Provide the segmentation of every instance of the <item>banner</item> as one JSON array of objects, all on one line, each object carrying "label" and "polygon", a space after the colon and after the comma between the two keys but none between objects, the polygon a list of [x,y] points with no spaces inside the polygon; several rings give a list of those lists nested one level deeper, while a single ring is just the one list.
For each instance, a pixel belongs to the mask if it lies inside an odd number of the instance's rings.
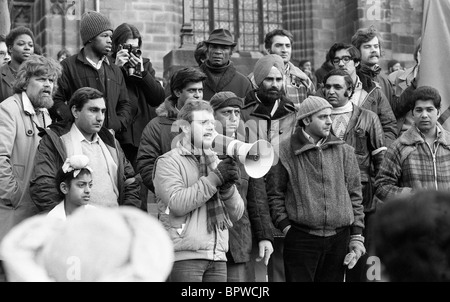
[{"label": "banner", "polygon": [[442,99],[441,106],[441,115],[439,121],[446,130],[450,131],[450,0],[424,0],[423,20],[422,29],[422,47],[418,86],[430,86],[436,88],[440,93]]}]

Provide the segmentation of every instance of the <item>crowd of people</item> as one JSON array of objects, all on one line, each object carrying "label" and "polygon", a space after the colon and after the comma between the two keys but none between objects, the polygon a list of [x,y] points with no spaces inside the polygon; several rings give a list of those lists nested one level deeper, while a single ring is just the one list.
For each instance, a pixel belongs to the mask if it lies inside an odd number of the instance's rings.
[{"label": "crowd of people", "polygon": [[[298,67],[292,63],[293,34],[282,28],[266,33],[264,44],[266,52],[255,64],[251,74],[239,73],[231,58],[237,44],[229,29],[219,28],[212,31],[207,40],[199,43],[194,54],[198,66],[188,66],[175,71],[164,88],[157,79],[151,61],[142,54],[143,36],[133,24],[124,23],[113,29],[109,19],[101,13],[89,11],[81,17],[80,34],[83,46],[75,55],[62,50],[56,60],[35,53],[35,37],[29,28],[13,28],[6,37],[0,36],[0,238],[0,278],[13,280],[14,272],[20,271],[21,279],[33,281],[11,250],[24,235],[23,223],[37,217],[46,217],[51,224],[56,219],[68,225],[78,213],[107,208],[133,208],[149,215],[148,202],[156,203],[158,224],[165,229],[164,236],[172,243],[161,246],[172,251],[164,265],[164,274],[147,279],[172,282],[367,282],[368,256],[376,256],[381,239],[378,221],[390,229],[392,223],[378,218],[383,207],[400,196],[410,196],[423,190],[450,191],[450,133],[437,122],[442,107],[439,91],[431,87],[417,87],[420,58],[420,40],[415,55],[417,65],[405,70],[394,61],[389,63],[389,76],[380,67],[382,40],[375,27],[357,29],[350,43],[333,43],[320,70],[313,72],[310,60],[302,60]],[[223,155],[214,149],[218,135],[249,144],[262,140],[269,142],[275,154],[270,171],[258,178],[249,175],[245,162],[227,150]],[[49,279],[60,280],[63,253],[57,260],[44,263]],[[85,244],[96,239],[81,239],[75,252],[84,255]],[[53,244],[42,241],[43,250],[50,255]],[[156,253],[138,255],[143,264]],[[33,223],[43,230],[46,219]],[[13,230],[22,224],[22,232]]]}]

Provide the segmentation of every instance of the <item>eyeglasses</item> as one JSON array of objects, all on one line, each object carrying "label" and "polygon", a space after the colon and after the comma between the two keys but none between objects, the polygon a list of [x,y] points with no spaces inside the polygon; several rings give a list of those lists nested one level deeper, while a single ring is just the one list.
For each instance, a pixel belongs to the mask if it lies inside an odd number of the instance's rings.
[{"label": "eyeglasses", "polygon": [[346,64],[351,60],[352,60],[352,57],[350,56],[343,56],[342,58],[336,57],[332,59],[332,63],[335,65],[338,65],[342,59],[345,65]]}]

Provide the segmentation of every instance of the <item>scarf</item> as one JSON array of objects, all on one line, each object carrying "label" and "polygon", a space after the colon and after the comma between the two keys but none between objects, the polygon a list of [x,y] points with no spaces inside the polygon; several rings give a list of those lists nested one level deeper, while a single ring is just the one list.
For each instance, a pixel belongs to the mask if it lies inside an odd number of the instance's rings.
[{"label": "scarf", "polygon": [[360,71],[363,74],[368,76],[369,78],[374,79],[379,75],[381,71],[381,67],[377,64],[370,66],[365,64],[361,64]]},{"label": "scarf", "polygon": [[337,137],[343,140],[353,111],[353,103],[349,102],[347,104],[341,107],[335,108],[332,109],[332,127],[333,131]]},{"label": "scarf", "polygon": [[[232,227],[233,225],[230,219],[226,208],[223,202],[219,197],[219,195],[217,192],[206,202],[207,210],[207,228],[208,232],[212,232],[216,227],[222,230],[227,229]],[[193,155],[199,152],[191,152],[195,150],[199,151],[192,145],[187,148],[183,147],[184,151],[193,156],[197,159],[200,177],[204,176],[208,176],[209,172],[216,168],[215,164],[217,157],[216,153],[211,150],[201,150],[201,155]],[[183,140],[181,143],[184,144]]]},{"label": "scarf", "polygon": [[215,93],[223,91],[226,86],[232,81],[236,73],[236,69],[231,61],[226,65],[222,67],[214,67],[208,64],[207,60],[200,68],[207,76],[207,77],[204,83],[206,87],[207,86]]}]

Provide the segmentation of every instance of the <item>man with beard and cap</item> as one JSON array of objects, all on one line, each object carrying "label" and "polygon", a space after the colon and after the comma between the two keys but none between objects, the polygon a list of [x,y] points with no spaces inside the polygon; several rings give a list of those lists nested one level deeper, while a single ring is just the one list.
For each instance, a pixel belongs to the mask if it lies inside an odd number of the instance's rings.
[{"label": "man with beard and cap", "polygon": [[244,75],[237,71],[233,63],[230,58],[237,43],[235,42],[231,33],[225,29],[214,29],[211,33],[208,39],[204,41],[207,48],[206,56],[206,60],[201,64],[200,69],[207,75],[207,79],[203,82],[204,90],[204,100],[209,100],[215,93],[223,91],[230,91],[234,93],[239,97],[244,98],[248,92],[252,90],[252,85],[249,79]]},{"label": "man with beard and cap", "polygon": [[[252,143],[259,139],[263,139],[270,142],[274,148],[275,152],[275,162],[277,161],[278,154],[277,150],[281,142],[289,138],[294,133],[296,121],[296,108],[293,102],[284,95],[284,63],[282,58],[278,55],[274,54],[270,54],[259,59],[256,63],[253,72],[255,81],[259,88],[247,94],[241,113],[241,118],[245,125],[244,133],[249,132],[245,137],[246,142]],[[269,281],[284,281],[283,255],[283,234],[272,226],[274,233],[274,252],[267,268],[268,278]],[[256,281],[266,281],[266,267],[261,265],[259,261],[255,266]]]},{"label": "man with beard and cap", "polygon": [[[17,80],[14,86],[15,94],[0,103],[0,153],[0,241],[11,228],[26,218],[39,212],[32,201],[29,191],[29,183],[35,155],[38,145],[41,139],[39,132],[50,125],[51,119],[48,110],[53,104],[52,97],[56,88],[56,82],[61,73],[61,67],[55,60],[32,54],[19,68],[17,74]],[[2,274],[0,271],[0,280]]]},{"label": "man with beard and cap", "polygon": [[84,46],[78,53],[62,61],[63,73],[58,82],[58,89],[55,95],[55,104],[51,111],[53,120],[70,120],[72,117],[71,111],[67,104],[75,91],[80,88],[85,87],[90,87],[98,90],[103,93],[105,99],[107,111],[105,117],[104,126],[114,134],[126,130],[131,120],[131,105],[128,94],[126,83],[121,68],[109,60],[107,56],[112,49],[112,40],[113,28],[108,18],[100,13],[93,11],[88,11],[82,15],[80,26],[80,34],[82,42]]}]

